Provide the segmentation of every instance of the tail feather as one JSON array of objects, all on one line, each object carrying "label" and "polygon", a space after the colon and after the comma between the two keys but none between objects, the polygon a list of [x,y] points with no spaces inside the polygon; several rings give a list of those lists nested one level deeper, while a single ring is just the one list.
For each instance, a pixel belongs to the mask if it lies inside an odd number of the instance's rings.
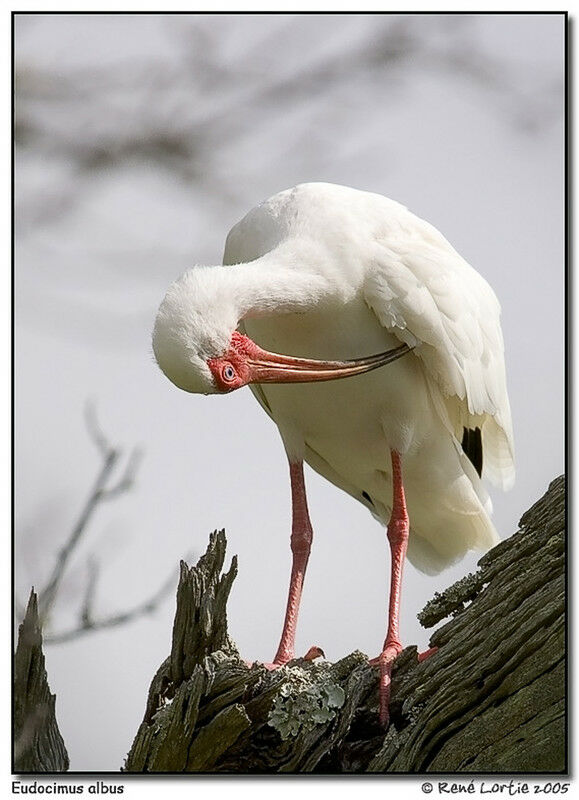
[{"label": "tail feather", "polygon": [[411,530],[408,549],[408,558],[418,569],[428,574],[436,574],[460,560],[471,550],[486,551],[499,542],[499,538],[491,519],[492,505],[488,494],[473,465],[456,440],[454,444],[444,439],[420,455],[421,462],[439,465],[437,470],[428,469],[428,484],[421,480],[424,473],[407,469],[407,501]]}]

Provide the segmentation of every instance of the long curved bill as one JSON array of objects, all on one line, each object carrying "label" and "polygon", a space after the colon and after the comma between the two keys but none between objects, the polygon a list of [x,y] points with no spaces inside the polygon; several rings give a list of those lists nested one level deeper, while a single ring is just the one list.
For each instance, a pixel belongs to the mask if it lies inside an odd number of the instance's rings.
[{"label": "long curved bill", "polygon": [[394,361],[408,353],[412,348],[404,344],[398,347],[385,352],[362,358],[342,361],[328,361],[299,358],[273,353],[257,348],[259,352],[252,355],[247,361],[250,371],[249,383],[290,383],[324,381],[364,374]]}]

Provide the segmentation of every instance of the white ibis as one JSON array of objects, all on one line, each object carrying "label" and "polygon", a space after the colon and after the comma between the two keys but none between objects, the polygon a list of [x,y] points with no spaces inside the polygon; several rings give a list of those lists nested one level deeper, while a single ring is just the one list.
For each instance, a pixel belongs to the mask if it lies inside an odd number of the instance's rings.
[{"label": "white ibis", "polygon": [[312,540],[302,461],[366,506],[386,526],[391,552],[391,579],[387,634],[378,662],[380,667],[380,719],[387,725],[392,663],[402,649],[398,622],[404,557],[430,575],[457,561],[470,549],[487,549],[499,539],[489,517],[491,506],[481,476],[507,489],[514,481],[514,455],[511,417],[506,385],[499,301],[485,280],[468,265],[435,228],[386,197],[335,185],[310,182],[281,192],[250,211],[228,234],[223,265],[193,267],[171,285],[159,309],[153,333],[153,349],[160,368],[175,385],[188,392],[225,393],[249,384],[262,407],[277,422],[289,462],[293,515],[291,539],[292,565],[288,602],[281,639],[273,665],[285,664],[294,657],[294,641],[301,593]]}]

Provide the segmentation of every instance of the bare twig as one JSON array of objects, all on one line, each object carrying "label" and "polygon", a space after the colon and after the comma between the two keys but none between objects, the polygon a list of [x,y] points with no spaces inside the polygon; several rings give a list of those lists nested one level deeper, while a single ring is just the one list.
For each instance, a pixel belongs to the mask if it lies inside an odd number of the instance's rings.
[{"label": "bare twig", "polygon": [[[71,557],[86,533],[88,525],[99,504],[118,497],[132,489],[142,456],[142,451],[136,447],[130,452],[123,472],[114,484],[111,479],[122,455],[122,451],[110,443],[99,424],[93,403],[87,403],[85,414],[87,430],[102,458],[102,464],[88,497],[76,523],[58,555],[50,577],[42,591],[38,593],[39,618],[44,625],[56,601],[63,578]],[[94,608],[101,566],[95,555],[91,555],[87,561],[87,575],[83,597],[79,607],[77,621],[69,630],[44,634],[45,643],[60,643],[68,641],[90,632],[118,626],[132,621],[138,617],[155,611],[175,585],[175,575],[171,574],[151,596],[131,609],[99,619],[95,617]],[[15,605],[21,619],[20,606],[17,600]]]},{"label": "bare twig", "polygon": [[102,489],[98,499],[107,501],[129,491],[134,486],[134,479],[143,454],[141,448],[135,447],[130,454],[127,463],[125,470],[119,481],[114,485],[110,487]]},{"label": "bare twig", "polygon": [[86,402],[84,414],[88,434],[101,453],[104,460],[107,457],[111,447],[100,426],[96,414],[96,410],[94,402],[90,400]]},{"label": "bare twig", "polygon": [[[94,619],[92,615],[92,598],[94,594],[94,586],[90,587],[90,581],[95,580],[95,586],[98,573],[97,568],[93,563],[93,571],[90,576],[82,612],[79,618],[79,624],[65,631],[44,635],[45,644],[55,644],[70,641],[88,633],[98,630],[115,627],[131,622],[143,615],[153,613],[174,588],[178,576],[172,571],[160,588],[150,597],[130,610],[99,619]],[[185,559],[190,559],[190,553]]]},{"label": "bare twig", "polygon": [[95,557],[91,556],[88,560],[87,565],[88,576],[84,600],[80,615],[83,626],[87,627],[91,627],[93,622],[93,616],[92,611],[100,569],[99,565]]},{"label": "bare twig", "polygon": [[41,619],[45,620],[53,607],[66,569],[71,556],[77,547],[96,509],[101,501],[110,499],[128,491],[133,486],[135,474],[141,455],[137,448],[132,451],[123,474],[117,484],[111,487],[107,485],[122,454],[121,450],[112,446],[107,440],[98,423],[93,405],[87,404],[85,415],[88,431],[103,459],[101,467],[89,496],[69,537],[60,551],[50,577],[44,589],[39,593],[38,598]]}]

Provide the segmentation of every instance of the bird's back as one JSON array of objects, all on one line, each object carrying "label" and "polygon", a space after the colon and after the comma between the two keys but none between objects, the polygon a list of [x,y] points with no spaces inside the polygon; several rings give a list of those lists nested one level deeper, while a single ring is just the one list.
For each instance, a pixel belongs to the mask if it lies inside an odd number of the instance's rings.
[{"label": "bird's back", "polygon": [[416,217],[402,205],[381,195],[354,189],[349,187],[319,182],[315,183],[305,183],[278,193],[252,209],[230,230],[225,247],[224,263],[230,264],[250,261],[267,253],[291,237],[310,238],[334,248],[352,250],[352,236],[356,234],[357,246],[363,249],[368,242],[398,236],[402,230],[409,236],[416,236],[416,229],[419,224],[422,238],[438,241],[446,241],[434,227]]}]

